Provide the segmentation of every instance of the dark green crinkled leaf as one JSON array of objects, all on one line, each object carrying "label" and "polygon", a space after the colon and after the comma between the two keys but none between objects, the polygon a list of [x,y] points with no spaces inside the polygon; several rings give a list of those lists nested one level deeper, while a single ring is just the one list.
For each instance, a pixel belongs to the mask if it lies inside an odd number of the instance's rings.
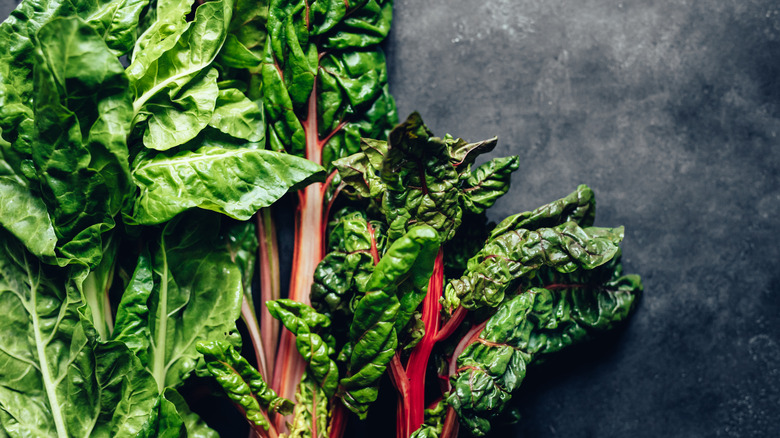
[{"label": "dark green crinkled leaf", "polygon": [[343,183],[354,190],[356,194],[364,198],[375,198],[385,193],[385,185],[380,176],[384,159],[387,153],[387,142],[384,141],[374,140],[363,138],[360,144],[361,152],[356,153],[339,159],[332,163],[338,170]]},{"label": "dark green crinkled leaf", "polygon": [[505,194],[509,189],[511,173],[519,169],[520,161],[518,156],[512,157],[496,158],[480,166],[476,169],[468,173],[464,188],[464,207],[474,214],[480,214],[493,205],[497,199]]},{"label": "dark green crinkled leaf", "polygon": [[174,17],[175,21],[168,25],[174,29],[171,34],[166,35],[164,26],[160,26],[158,33],[145,35],[142,49],[134,54],[133,61],[127,69],[134,95],[133,110],[137,118],[135,123],[145,120],[148,124],[142,141],[146,147],[158,150],[166,150],[181,144],[195,137],[212,119],[219,91],[216,83],[217,71],[208,67],[217,55],[225,40],[232,12],[233,0],[218,0],[204,3],[197,8],[194,21],[183,24],[181,18]]},{"label": "dark green crinkled leaf", "polygon": [[539,228],[533,231],[522,229],[510,230],[496,236],[495,231],[480,252],[469,261],[466,273],[459,279],[454,279],[448,283],[445,293],[448,301],[456,307],[458,303],[469,309],[485,306],[495,307],[502,301],[506,292],[522,278],[533,276],[536,270],[544,266],[551,267],[562,273],[567,273],[579,269],[592,269],[612,259],[619,251],[619,245],[623,237],[623,227],[613,229],[592,227],[582,229],[574,222],[567,222],[551,228]]},{"label": "dark green crinkled leaf", "polygon": [[345,391],[342,399],[345,405],[360,417],[365,418],[369,404],[376,400],[379,380],[383,374],[398,345],[398,332],[405,327],[413,312],[423,299],[439,244],[439,238],[435,230],[430,227],[422,225],[413,228],[405,235],[394,242],[376,266],[365,287],[367,291],[356,305],[349,333],[349,356],[347,374],[340,382]]},{"label": "dark green crinkled leaf", "polygon": [[614,325],[628,317],[641,290],[641,284],[637,276],[620,276],[620,270],[613,265],[613,278],[605,283],[560,289],[555,285],[548,285],[549,289],[541,288],[532,288],[502,303],[486,325],[476,342],[468,346],[457,359],[458,372],[450,378],[453,389],[447,400],[459,415],[462,425],[472,434],[482,436],[490,430],[491,423],[500,413],[525,377],[527,366],[538,358],[589,338],[595,333],[611,329]]},{"label": "dark green crinkled leaf", "polygon": [[7,233],[0,231],[0,303],[5,313],[0,323],[0,382],[0,434],[14,436],[131,436],[140,431],[157,396],[154,381],[124,344],[116,342],[98,343],[93,329],[84,315],[84,304],[78,291],[78,279],[70,277],[68,270],[43,265]]},{"label": "dark green crinkled leaf", "polygon": [[447,402],[445,397],[432,408],[424,410],[424,422],[419,429],[415,431],[411,434],[410,438],[439,438],[441,435],[447,411]]},{"label": "dark green crinkled leaf", "polygon": [[[306,129],[316,128],[308,114],[310,108],[316,111],[317,141],[327,141],[322,152],[322,162],[327,168],[332,160],[358,152],[361,137],[384,138],[396,119],[395,104],[387,89],[387,75],[384,56],[378,45],[386,36],[389,29],[392,2],[383,2],[382,7],[374,1],[353,3],[346,9],[344,3],[333,0],[310,1],[298,0],[274,0],[270,2],[267,26],[268,35],[262,57],[261,75],[268,132],[269,148],[276,150],[285,150],[293,154],[303,154],[306,146],[306,133],[302,121],[306,121]],[[307,104],[316,84],[317,90],[313,107]],[[244,51],[242,59],[248,58]]]},{"label": "dark green crinkled leaf", "polygon": [[389,223],[389,237],[391,241],[399,237],[413,224],[426,224],[437,230],[444,241],[451,239],[461,222],[462,210],[460,201],[459,178],[457,170],[449,161],[447,144],[441,139],[432,136],[417,113],[413,113],[405,122],[399,125],[390,132],[388,152],[384,161],[381,175],[386,188],[382,206]]},{"label": "dark green crinkled leaf", "polygon": [[287,329],[296,336],[296,347],[308,366],[308,375],[313,379],[328,398],[335,394],[338,383],[339,372],[335,362],[332,358],[335,354],[334,338],[326,332],[330,325],[330,321],[328,317],[317,312],[311,307],[305,304],[287,299],[280,299],[266,303],[269,313],[275,318],[281,321]]},{"label": "dark green crinkled leaf", "polygon": [[564,198],[552,202],[529,212],[523,212],[507,217],[491,231],[490,237],[493,238],[510,230],[517,229],[535,230],[539,228],[556,226],[566,222],[572,221],[583,227],[592,227],[595,217],[595,197],[593,192],[587,185],[579,185],[575,191]]},{"label": "dark green crinkled leaf", "polygon": [[454,138],[448,134],[443,139],[447,147],[451,163],[460,170],[458,172],[466,172],[475,161],[477,157],[481,154],[489,152],[493,150],[497,144],[498,139],[496,137],[482,141],[471,143],[459,138]]},{"label": "dark green crinkled leaf", "polygon": [[266,413],[280,413],[284,415],[291,413],[293,408],[292,402],[278,396],[263,380],[259,372],[228,343],[216,341],[205,343],[197,343],[197,351],[203,354],[206,365],[211,374],[223,388],[230,399],[242,408],[247,419],[257,425],[267,430],[270,426]]},{"label": "dark green crinkled leaf", "polygon": [[194,207],[219,212],[240,220],[247,220],[260,208],[269,206],[288,192],[325,176],[322,168],[307,160],[285,154],[265,150],[242,148],[232,149],[209,146],[204,146],[195,151],[185,151],[175,154],[161,153],[136,163],[133,175],[141,191],[135,202],[133,220],[142,224],[153,224],[165,222],[181,212]]},{"label": "dark green crinkled leaf", "polygon": [[380,223],[371,220],[370,225],[373,232],[373,240],[365,213],[345,208],[336,214],[332,223],[329,238],[330,251],[318,265],[314,273],[314,281],[311,293],[312,306],[320,312],[332,318],[342,319],[347,318],[351,319],[357,301],[374,269],[375,261],[371,251],[374,243],[378,257],[384,252],[384,226]]}]

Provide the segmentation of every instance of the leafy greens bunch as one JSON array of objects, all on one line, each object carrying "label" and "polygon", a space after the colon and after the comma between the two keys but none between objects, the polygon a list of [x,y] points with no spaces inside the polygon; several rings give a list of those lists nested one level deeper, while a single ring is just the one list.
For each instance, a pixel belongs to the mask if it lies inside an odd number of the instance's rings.
[{"label": "leafy greens bunch", "polygon": [[[0,320],[0,436],[217,436],[190,407],[193,384],[220,391],[241,411],[254,435],[262,437],[342,437],[351,412],[364,419],[386,373],[398,392],[397,437],[454,437],[460,423],[475,436],[487,433],[525,377],[526,367],[565,347],[609,329],[629,315],[642,288],[638,277],[622,274],[619,259],[623,228],[595,228],[593,191],[583,185],[566,198],[489,225],[484,211],[508,190],[511,173],[520,166],[518,157],[496,158],[474,168],[476,156],[494,149],[496,139],[473,143],[447,136],[434,138],[415,113],[398,126],[381,44],[390,29],[391,0],[99,0],[95,1],[25,0],[0,27],[0,302],[7,316]],[[297,194],[292,272],[287,298],[281,298],[280,261],[272,205],[287,193]]]}]

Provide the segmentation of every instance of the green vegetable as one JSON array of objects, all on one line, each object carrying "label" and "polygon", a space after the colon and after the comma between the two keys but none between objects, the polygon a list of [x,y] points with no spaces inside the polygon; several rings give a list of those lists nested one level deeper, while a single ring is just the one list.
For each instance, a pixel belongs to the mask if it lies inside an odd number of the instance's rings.
[{"label": "green vegetable", "polygon": [[43,265],[12,236],[0,230],[0,298],[5,314],[0,323],[0,361],[3,365],[0,374],[0,432],[12,436],[130,436],[141,430],[156,399],[156,388],[152,376],[146,372],[126,345],[120,342],[98,342],[93,328],[85,316],[85,304],[79,290],[79,283],[72,270]]},{"label": "green vegetable", "polygon": [[[385,57],[380,46],[390,31],[392,0],[103,0],[88,2],[25,0],[0,27],[0,301],[6,313],[0,333],[0,436],[212,437],[218,434],[188,407],[203,381],[190,376],[213,377],[260,437],[342,437],[351,412],[364,419],[387,371],[398,392],[398,437],[453,437],[457,418],[474,434],[484,434],[525,376],[526,366],[611,327],[630,315],[642,286],[638,277],[622,274],[619,259],[623,228],[593,228],[595,200],[590,189],[582,185],[573,194],[538,209],[513,215],[493,227],[485,213],[507,190],[519,157],[494,158],[476,167],[476,158],[496,147],[496,138],[472,143],[452,136],[434,137],[415,112],[398,126],[394,99],[389,95]],[[280,300],[279,257],[271,206],[287,193],[297,193],[292,274],[288,296]],[[249,336],[241,340],[236,322],[240,314]],[[442,396],[427,400],[439,388]]]},{"label": "green vegetable", "polygon": [[289,414],[292,410],[294,404],[290,401],[279,397],[263,380],[259,373],[230,345],[220,341],[213,341],[206,343],[200,342],[196,347],[198,351],[203,354],[209,371],[217,380],[227,393],[229,398],[243,408],[246,418],[255,425],[267,430],[270,426],[265,410],[269,413],[276,413]]},{"label": "green vegetable", "polygon": [[345,389],[344,404],[363,419],[366,414],[368,405],[376,400],[379,381],[396,350],[398,332],[405,327],[413,311],[421,302],[432,268],[439,239],[437,233],[430,227],[422,225],[411,229],[407,234],[393,243],[379,262],[365,286],[366,292],[357,304],[349,332],[349,360],[345,376],[340,383]]},{"label": "green vegetable", "polygon": [[491,420],[499,414],[525,377],[527,366],[541,357],[587,339],[597,332],[611,329],[614,325],[628,317],[642,288],[637,276],[621,276],[619,267],[613,264],[614,277],[604,284],[570,283],[565,289],[554,285],[531,288],[502,303],[487,323],[476,341],[467,347],[457,359],[457,371],[451,378],[453,389],[447,401],[457,411],[463,425],[474,435],[481,436],[489,431]]}]

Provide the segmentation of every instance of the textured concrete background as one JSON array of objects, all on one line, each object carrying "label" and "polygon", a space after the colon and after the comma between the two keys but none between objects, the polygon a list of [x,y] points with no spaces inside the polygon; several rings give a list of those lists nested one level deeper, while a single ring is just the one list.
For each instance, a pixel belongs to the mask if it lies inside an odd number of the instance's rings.
[{"label": "textured concrete background", "polygon": [[[519,154],[523,163],[510,192],[492,211],[493,220],[562,197],[583,182],[595,189],[599,203],[598,226],[626,225],[624,259],[628,272],[642,273],[646,291],[635,316],[622,331],[529,371],[527,385],[517,394],[523,419],[518,425],[500,430],[497,436],[590,438],[627,437],[751,437],[780,436],[780,252],[777,241],[780,230],[780,190],[777,172],[780,168],[780,5],[774,0],[625,0],[396,0],[395,23],[388,45],[391,86],[402,116],[417,109],[436,134],[450,133],[472,140],[498,135],[501,143],[493,155]],[[392,425],[379,418],[383,409],[375,409],[370,423],[351,425],[354,436],[392,436]],[[7,14],[13,1],[1,0],[0,13]]]},{"label": "textured concrete background", "polygon": [[501,142],[494,155],[519,154],[523,163],[513,180],[513,189],[491,212],[495,220],[558,198],[585,182],[595,190],[598,202],[597,225],[626,225],[624,256],[627,271],[642,274],[646,293],[636,314],[623,332],[558,360],[546,370],[529,370],[526,388],[520,390],[522,419],[510,436],[586,438],[627,437],[739,437],[780,436],[780,273],[778,244],[780,201],[778,174],[780,164],[780,3],[770,0],[655,1],[651,0],[439,0],[419,1],[397,0],[393,33],[388,45],[391,87],[402,117],[417,109],[436,134],[450,133],[472,140],[498,135]]}]

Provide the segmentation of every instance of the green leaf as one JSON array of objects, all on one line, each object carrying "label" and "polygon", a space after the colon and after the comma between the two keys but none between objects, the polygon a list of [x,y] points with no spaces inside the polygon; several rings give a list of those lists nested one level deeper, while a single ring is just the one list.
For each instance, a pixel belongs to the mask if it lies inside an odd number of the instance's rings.
[{"label": "green leaf", "polygon": [[447,403],[446,398],[443,398],[432,408],[424,410],[424,422],[419,429],[415,431],[411,434],[410,438],[438,438],[441,436],[447,412]]},{"label": "green leaf", "polygon": [[197,351],[203,354],[208,369],[211,374],[223,388],[230,399],[243,409],[245,417],[254,424],[267,430],[270,426],[267,414],[277,412],[283,415],[291,413],[293,408],[292,402],[278,396],[263,380],[259,372],[228,343],[216,341],[206,343],[202,342],[197,344]]},{"label": "green leaf", "polygon": [[214,430],[208,427],[198,415],[191,411],[183,397],[175,389],[167,388],[158,398],[156,404],[150,414],[144,429],[136,436],[146,438],[178,438],[182,437],[205,438],[219,438],[219,434]]},{"label": "green leaf", "polygon": [[522,229],[511,230],[499,235],[493,234],[480,252],[469,261],[466,273],[459,279],[454,279],[448,283],[445,293],[449,302],[456,306],[458,302],[469,310],[484,306],[495,307],[504,299],[505,293],[523,277],[531,277],[540,268],[544,266],[551,267],[562,273],[568,273],[578,269],[592,269],[607,262],[617,255],[623,236],[623,227],[613,229],[591,227],[582,229],[574,222],[567,222],[552,228],[539,228],[533,231]]},{"label": "green leaf", "polygon": [[316,380],[309,376],[308,373],[304,373],[301,383],[298,385],[295,396],[296,400],[292,421],[289,427],[289,432],[288,437],[302,438],[306,437],[315,438],[323,438],[328,437],[329,398],[318,384]]},{"label": "green leaf", "polygon": [[375,261],[371,251],[374,246],[377,256],[384,252],[384,225],[375,221],[368,222],[363,212],[345,208],[340,211],[334,216],[329,237],[330,252],[324,257],[315,270],[314,281],[310,296],[313,308],[329,317],[345,321],[351,320],[355,305],[359,300],[361,291],[365,291],[365,285],[374,270]]},{"label": "green leaf", "polygon": [[[444,242],[451,240],[462,221],[463,205],[474,207],[474,202],[484,201],[488,205],[507,190],[508,177],[498,177],[498,185],[490,181],[484,191],[478,188],[477,198],[469,198],[468,191],[480,185],[482,180],[491,179],[479,172],[473,179],[461,176],[462,170],[455,167],[475,157],[474,153],[489,150],[495,145],[495,140],[489,140],[471,145],[459,139],[433,137],[417,113],[413,113],[390,133],[388,151],[382,163],[381,177],[386,188],[381,205],[390,226],[389,237],[392,241],[414,224],[426,224],[436,229]],[[461,185],[461,178],[471,181],[476,185]],[[371,170],[367,168],[368,172],[363,172],[367,185],[370,180],[368,175]]]},{"label": "green leaf", "polygon": [[29,251],[39,257],[53,258],[57,240],[51,220],[43,200],[32,193],[30,187],[20,178],[4,175],[0,177],[0,224],[23,242]]},{"label": "green leaf", "polygon": [[[196,11],[194,21],[186,24],[186,28],[180,33],[175,30],[170,34],[161,33],[163,28],[158,29],[158,33],[147,37],[144,46],[127,69],[134,95],[133,112],[138,117],[135,121],[148,120],[148,126],[144,134],[144,146],[158,150],[166,150],[192,139],[212,120],[218,93],[216,70],[208,68],[217,55],[225,40],[233,6],[232,0],[219,0],[202,4]],[[181,18],[169,26],[181,28]]]},{"label": "green leaf", "polygon": [[342,399],[345,405],[360,417],[365,418],[369,404],[376,400],[379,381],[394,354],[398,344],[398,332],[405,327],[412,314],[424,297],[439,243],[437,232],[430,227],[420,225],[412,229],[404,236],[393,243],[376,266],[365,287],[367,291],[356,305],[349,333],[349,358],[347,374],[340,382],[345,391]]},{"label": "green leaf", "polygon": [[[135,33],[138,16],[147,0],[73,2],[58,0],[24,0],[0,26],[0,108],[0,128],[12,142],[15,150],[28,154],[31,150],[33,131],[33,81],[30,80],[34,67],[37,63],[33,40],[41,27],[56,17],[80,17],[92,27],[99,29],[99,34],[114,55],[126,52],[127,44],[131,44]],[[67,43],[68,39],[63,37],[63,42]]]},{"label": "green leaf", "polygon": [[149,4],[149,0],[111,0],[102,2],[97,2],[100,6],[87,16],[81,15],[101,36],[114,55],[119,56],[127,53],[135,44],[139,17],[143,9]]},{"label": "green leaf", "polygon": [[[387,73],[384,56],[378,45],[385,37],[389,28],[392,2],[384,2],[382,7],[374,1],[352,4],[348,11],[343,2],[332,0],[309,2],[301,0],[272,0],[269,9],[266,41],[261,69],[263,96],[268,125],[269,148],[299,155],[307,150],[307,130],[317,130],[308,140],[322,142],[322,163],[329,168],[331,161],[358,152],[361,137],[384,138],[396,119],[395,104],[387,89]],[[312,95],[316,101],[309,104]]]},{"label": "green leaf", "polygon": [[[560,289],[558,284],[551,284],[544,288],[532,288],[502,303],[488,321],[476,342],[468,346],[457,359],[458,372],[450,378],[453,389],[447,400],[459,415],[462,424],[472,435],[481,436],[490,431],[490,425],[506,406],[512,394],[522,383],[528,365],[543,356],[560,350],[565,347],[588,339],[598,332],[609,330],[616,324],[628,317],[641,290],[641,284],[635,276],[622,277],[618,265],[614,264],[604,272],[612,271],[612,279],[603,284],[578,285]],[[601,275],[595,275],[591,278],[597,281]]]},{"label": "green leaf", "polygon": [[175,154],[160,153],[137,163],[133,175],[141,191],[135,202],[133,220],[141,224],[153,224],[165,222],[181,212],[195,207],[219,212],[240,220],[247,220],[259,209],[270,205],[290,190],[294,190],[324,176],[322,168],[307,160],[271,151],[244,148],[228,149],[210,146],[205,146],[193,152],[185,151]]},{"label": "green leaf", "polygon": [[154,381],[124,344],[115,342],[98,343],[91,326],[84,317],[84,304],[73,280],[65,269],[42,265],[13,238],[4,232],[0,232],[0,303],[6,314],[0,324],[0,361],[3,365],[0,370],[0,431],[13,436],[95,436],[99,437],[135,435],[141,429],[156,398]]},{"label": "green leaf", "polygon": [[253,142],[261,142],[264,138],[265,129],[262,110],[259,106],[250,100],[240,91],[234,88],[220,90],[216,103],[216,107],[210,120],[209,125],[231,136]]},{"label": "green leaf", "polygon": [[520,164],[519,157],[515,156],[514,157],[496,158],[480,166],[476,169],[468,174],[463,191],[464,193],[464,207],[474,214],[480,214],[493,205],[498,198],[502,196],[508,191],[511,173],[517,170]]},{"label": "green leaf", "polygon": [[296,347],[303,359],[307,363],[309,376],[315,381],[329,399],[335,394],[338,383],[339,372],[335,362],[332,358],[335,354],[333,338],[326,332],[330,325],[330,319],[317,312],[310,306],[287,299],[280,299],[266,303],[269,313],[275,318],[281,321],[296,337]]},{"label": "green leaf", "polygon": [[262,61],[263,51],[267,35],[266,22],[268,18],[268,0],[259,1],[249,0],[237,0],[230,25],[227,39],[218,57],[218,62],[227,67],[253,69],[259,67]]},{"label": "green leaf", "polygon": [[62,18],[51,21],[38,32],[37,64],[35,70],[35,135],[32,156],[41,190],[41,194],[51,218],[58,241],[58,263],[63,265],[75,260],[93,267],[100,260],[101,234],[114,227],[113,215],[118,212],[124,199],[129,193],[129,168],[125,140],[130,126],[131,110],[126,78],[121,65],[94,30],[78,18]]},{"label": "green leaf", "polygon": [[241,272],[233,262],[226,247],[218,244],[219,217],[202,213],[195,215],[183,215],[168,223],[164,228],[158,244],[151,247],[151,261],[143,252],[132,281],[122,298],[115,328],[116,338],[128,342],[143,360],[143,364],[155,378],[160,393],[166,387],[177,387],[195,370],[200,356],[195,347],[200,342],[227,340],[231,332],[235,331],[235,322],[239,316],[242,297]]},{"label": "green leaf", "polygon": [[343,183],[354,190],[357,195],[364,198],[375,198],[384,194],[386,187],[380,176],[384,159],[387,153],[387,142],[362,138],[360,144],[361,152],[356,153],[333,161],[333,165],[337,168]]},{"label": "green leaf", "polygon": [[579,185],[575,191],[567,196],[538,208],[532,211],[519,213],[508,217],[502,221],[491,231],[490,239],[514,229],[521,229],[534,230],[545,227],[553,227],[571,221],[575,222],[582,227],[592,227],[595,217],[595,197],[593,192],[587,185]]},{"label": "green leaf", "polygon": [[226,235],[226,243],[230,256],[234,263],[238,266],[242,273],[242,281],[244,292],[247,297],[250,304],[252,303],[252,281],[256,264],[257,252],[259,244],[257,233],[257,227],[253,221],[228,224]]}]

